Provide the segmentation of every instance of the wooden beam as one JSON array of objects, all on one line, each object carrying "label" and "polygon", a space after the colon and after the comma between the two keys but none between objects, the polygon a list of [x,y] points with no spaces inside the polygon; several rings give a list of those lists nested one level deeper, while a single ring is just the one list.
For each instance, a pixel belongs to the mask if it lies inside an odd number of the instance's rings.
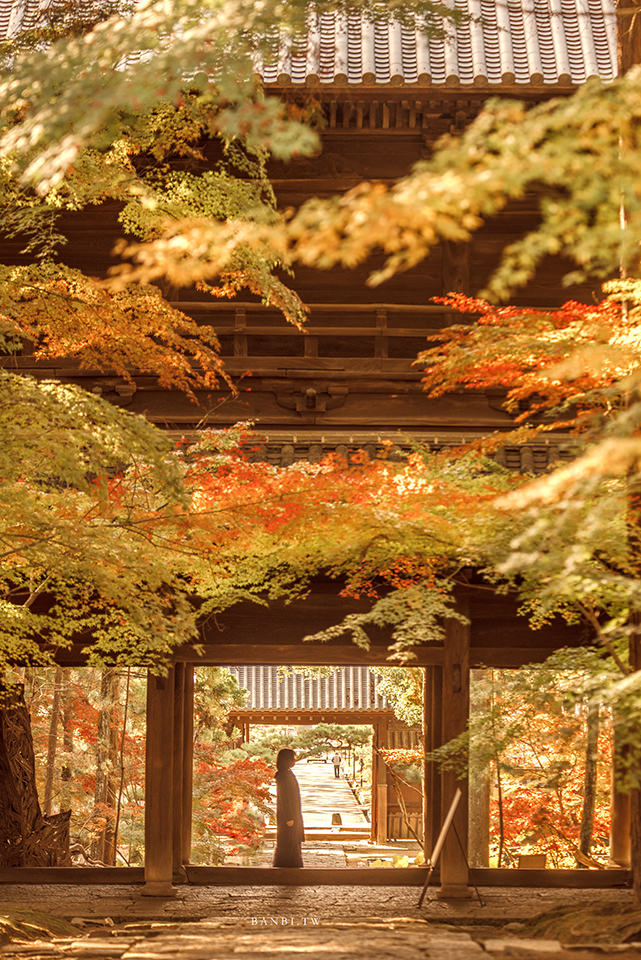
[{"label": "wooden beam", "polygon": [[[193,885],[253,885],[271,887],[282,884],[293,885],[421,886],[425,880],[426,868],[399,868],[392,870],[380,868],[341,868],[337,869],[315,868],[292,869],[278,868],[206,867],[187,865],[186,870],[189,883]],[[623,869],[591,870],[558,870],[494,869],[490,868],[470,870],[470,881],[480,886],[525,887],[533,888],[600,889],[630,887],[632,880],[631,871]],[[76,885],[144,884],[143,867],[18,867],[0,869],[0,884]],[[434,883],[439,880],[436,872]]]},{"label": "wooden beam", "polygon": [[263,724],[296,724],[307,725],[320,723],[359,724],[365,725],[391,721],[395,718],[393,712],[388,710],[368,711],[320,709],[310,710],[291,708],[284,708],[279,710],[261,709],[242,711],[232,711],[228,718],[238,724],[249,723],[258,725]]},{"label": "wooden beam", "polygon": [[172,896],[174,892],[172,885],[173,863],[173,811],[174,805],[173,786],[174,698],[174,671],[172,667],[164,677],[148,674],[147,693],[146,763],[145,772],[145,864],[144,871],[145,885],[143,893],[149,896]]},{"label": "wooden beam", "polygon": [[188,662],[185,666],[184,696],[183,745],[182,800],[182,833],[181,864],[189,864],[191,857],[193,796],[193,743],[194,721],[194,665]]},{"label": "wooden beam", "polygon": [[[373,646],[369,651],[360,649],[353,644],[315,644],[302,642],[303,632],[298,643],[256,643],[256,626],[254,626],[254,642],[249,639],[242,643],[220,643],[205,646],[202,656],[190,646],[180,647],[173,655],[174,662],[189,661],[198,666],[239,664],[246,665],[281,665],[285,664],[346,666],[353,665],[399,665],[390,661],[387,646]],[[418,666],[442,662],[444,654],[441,647],[417,649],[416,658],[407,665]],[[263,611],[261,619],[264,623],[269,614]]]},{"label": "wooden beam", "polygon": [[622,869],[591,870],[587,869],[547,869],[480,868],[470,870],[470,881],[479,886],[492,886],[536,888],[600,889],[631,886],[632,880],[631,871]]},{"label": "wooden beam", "polygon": [[[445,622],[445,663],[443,669],[442,731],[444,744],[464,733],[467,728],[469,715],[470,653],[470,625],[449,617]],[[441,886],[439,894],[443,899],[465,898],[471,895],[467,857],[468,831],[468,792],[466,779],[459,780],[453,771],[444,771],[442,775],[442,817],[448,811],[457,789],[461,789],[463,795],[443,847],[440,860]],[[465,604],[459,600],[458,609],[464,616],[467,611]]]}]

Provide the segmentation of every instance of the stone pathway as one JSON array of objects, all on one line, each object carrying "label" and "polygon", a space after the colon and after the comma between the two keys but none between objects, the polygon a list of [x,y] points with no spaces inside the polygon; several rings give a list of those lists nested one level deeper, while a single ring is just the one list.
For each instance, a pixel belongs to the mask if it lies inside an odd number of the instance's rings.
[{"label": "stone pathway", "polygon": [[368,822],[357,803],[349,783],[344,777],[335,778],[333,764],[316,762],[310,763],[302,761],[295,765],[294,771],[300,786],[303,817],[306,828],[331,828],[332,813],[340,814],[343,827],[368,827]]},{"label": "stone pathway", "polygon": [[70,958],[93,960],[284,960],[300,953],[316,960],[465,960],[533,960],[539,956],[554,960],[641,960],[641,943],[612,946],[582,945],[565,948],[556,940],[533,940],[520,932],[523,920],[562,905],[611,904],[626,909],[633,904],[631,891],[611,890],[546,890],[483,888],[483,907],[476,900],[441,902],[432,893],[420,911],[417,906],[418,888],[390,887],[181,887],[172,899],[144,898],[138,886],[49,885],[37,886],[7,885],[0,887],[0,912],[17,918],[30,907],[70,920],[78,931],[48,940],[0,943],[0,960],[64,960]]},{"label": "stone pathway", "polygon": [[170,922],[128,923],[118,926],[90,930],[76,938],[59,938],[52,941],[7,944],[0,947],[0,957],[24,960],[63,960],[67,958],[85,958],[89,960],[251,960],[283,960],[297,954],[306,954],[316,959],[331,955],[332,960],[525,960],[543,957],[553,960],[609,960],[641,957],[641,944],[598,948],[587,946],[565,948],[557,941],[531,939],[452,929],[446,926],[404,917],[385,920],[321,921],[318,917],[281,914],[233,921],[205,920],[198,923]]}]

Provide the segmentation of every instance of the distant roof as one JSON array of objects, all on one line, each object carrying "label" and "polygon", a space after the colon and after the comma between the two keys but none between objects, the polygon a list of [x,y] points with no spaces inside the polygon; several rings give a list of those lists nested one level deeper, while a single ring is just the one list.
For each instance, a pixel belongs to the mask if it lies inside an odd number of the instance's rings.
[{"label": "distant roof", "polygon": [[282,675],[278,666],[245,666],[227,666],[234,675],[240,687],[249,691],[248,703],[240,710],[233,710],[234,714],[249,710],[314,710],[318,709],[351,711],[356,714],[360,711],[387,711],[391,709],[387,699],[377,692],[376,677],[367,666],[336,667],[329,676],[307,676],[300,673]]},{"label": "distant roof", "polygon": [[[471,18],[457,27],[447,24],[445,38],[428,40],[421,31],[396,24],[373,23],[357,13],[346,18],[332,12],[311,18],[308,36],[272,62],[258,65],[265,83],[361,85],[394,84],[492,86],[502,84],[580,84],[593,75],[611,81],[617,74],[617,38],[614,0],[449,0],[450,6]],[[42,0],[0,0],[0,38],[15,35],[40,10]]]}]

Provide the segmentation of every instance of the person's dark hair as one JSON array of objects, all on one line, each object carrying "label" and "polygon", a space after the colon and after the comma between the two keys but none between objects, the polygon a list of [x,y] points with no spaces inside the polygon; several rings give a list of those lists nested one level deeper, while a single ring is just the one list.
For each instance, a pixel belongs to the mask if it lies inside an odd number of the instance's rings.
[{"label": "person's dark hair", "polygon": [[276,760],[277,773],[282,773],[290,769],[294,764],[296,760],[296,756],[293,750],[285,747],[278,752]]}]

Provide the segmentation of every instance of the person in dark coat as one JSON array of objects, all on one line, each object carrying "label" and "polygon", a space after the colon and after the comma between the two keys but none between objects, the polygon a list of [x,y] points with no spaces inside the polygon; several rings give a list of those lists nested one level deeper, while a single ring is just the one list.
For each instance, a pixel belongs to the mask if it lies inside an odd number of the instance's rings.
[{"label": "person in dark coat", "polygon": [[299,785],[291,769],[297,760],[292,749],[280,749],[276,759],[277,770],[276,776],[277,794],[277,837],[273,863],[273,867],[303,867],[301,844],[304,840],[304,827],[302,817]]}]

